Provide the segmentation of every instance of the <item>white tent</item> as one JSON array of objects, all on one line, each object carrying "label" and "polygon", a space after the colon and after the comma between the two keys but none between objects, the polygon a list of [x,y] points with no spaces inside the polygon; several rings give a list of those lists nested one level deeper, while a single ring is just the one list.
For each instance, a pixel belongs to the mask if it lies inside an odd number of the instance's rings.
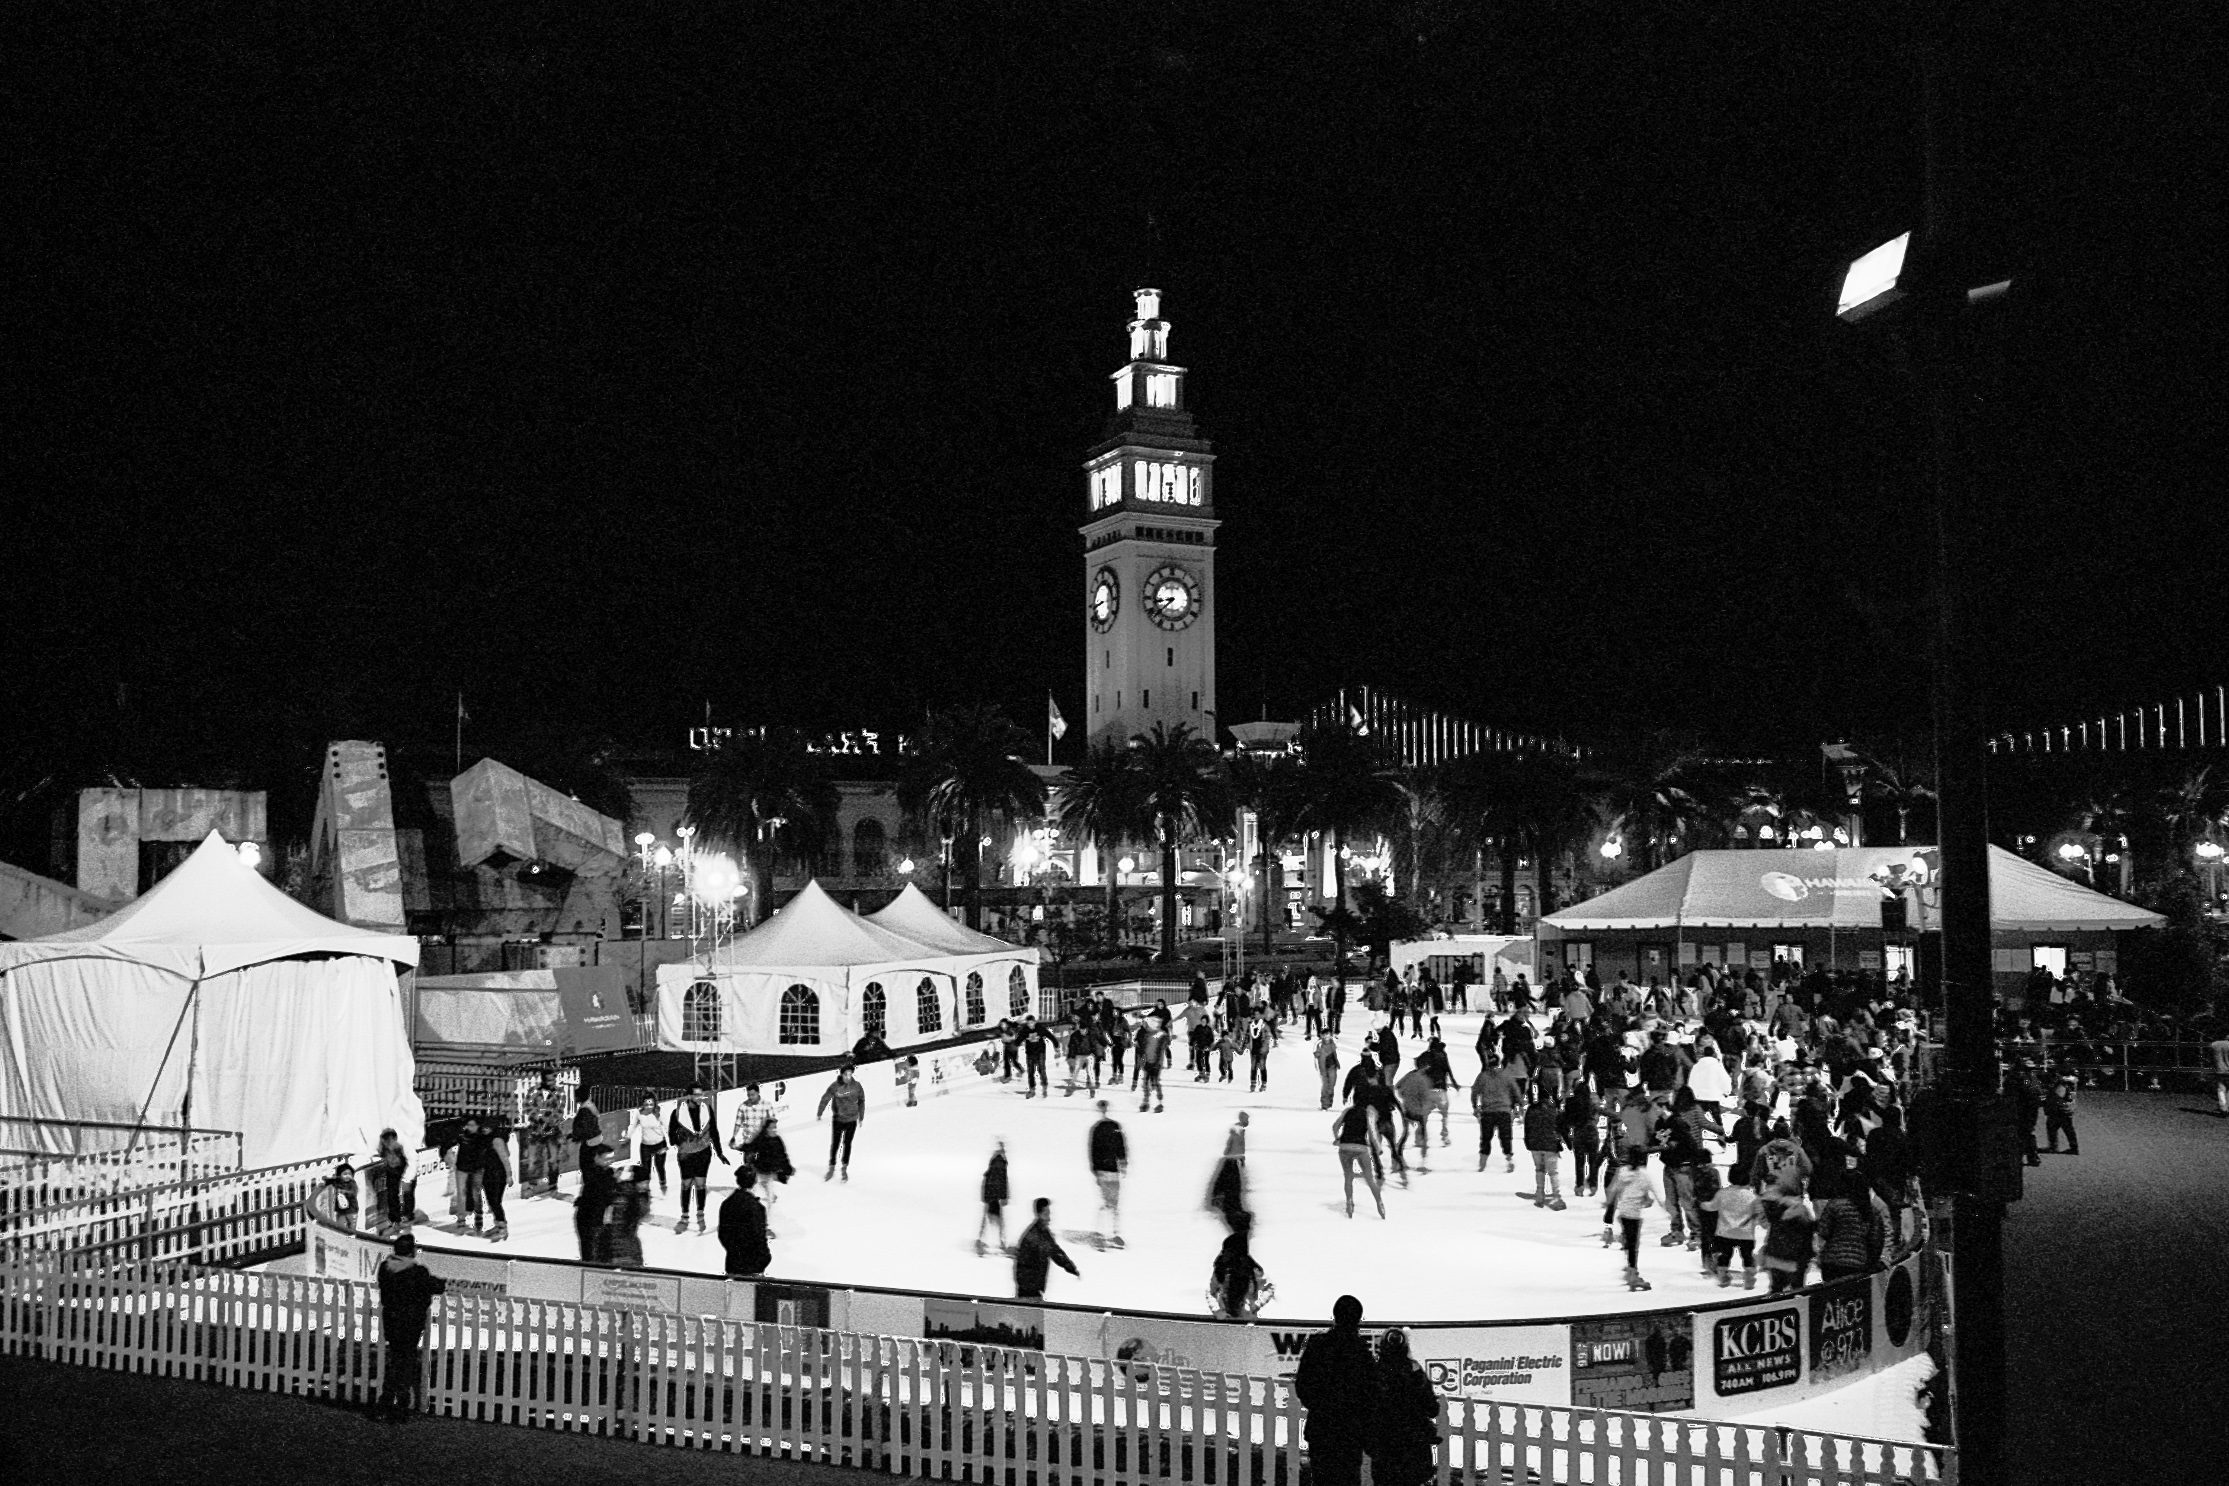
[{"label": "white tent", "polygon": [[190,857],[146,894],[95,923],[44,939],[0,943],[0,1115],[237,1130],[250,1168],[339,1153],[368,1156],[388,1125],[414,1150],[424,1127],[395,972],[418,961],[417,940],[333,922],[278,892],[214,831]]},{"label": "white tent", "polygon": [[[1908,928],[1938,928],[1938,853],[1934,847],[1847,847],[1830,851],[1719,850],[1692,852],[1608,893],[1545,917],[1543,926],[1561,932],[1682,928],[1881,929],[1883,903],[1903,899]],[[1993,845],[1989,854],[1992,927],[1998,933],[2051,933],[2133,929],[2160,924],[2161,916],[2088,888]]]},{"label": "white tent", "polygon": [[872,1026],[893,1049],[935,1041],[1007,1015],[1017,991],[1028,1008],[1036,1006],[1036,953],[951,925],[934,943],[843,908],[811,882],[765,923],[738,937],[710,967],[691,964],[661,966],[658,975],[660,1046],[696,1052],[826,1053],[847,1050]]}]

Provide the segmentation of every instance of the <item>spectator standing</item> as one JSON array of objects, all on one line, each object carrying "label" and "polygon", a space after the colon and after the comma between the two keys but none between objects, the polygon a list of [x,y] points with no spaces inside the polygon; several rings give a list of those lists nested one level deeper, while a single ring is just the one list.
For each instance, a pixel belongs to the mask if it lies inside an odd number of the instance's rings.
[{"label": "spectator standing", "polygon": [[648,1173],[639,1163],[628,1168],[624,1176],[617,1181],[607,1217],[607,1249],[610,1264],[619,1268],[642,1268],[645,1262],[639,1232],[640,1223],[647,1214],[650,1204]]},{"label": "spectator standing", "polygon": [[2059,1136],[2063,1133],[2067,1142],[2067,1155],[2079,1155],[2078,1139],[2074,1123],[2074,1116],[2077,1100],[2075,1080],[2071,1074],[2061,1074],[2053,1080],[2043,1098],[2047,1143],[2050,1153],[2057,1153]]},{"label": "spectator standing", "polygon": [[1294,1393],[1307,1411],[1303,1434],[1309,1451],[1314,1486],[1360,1486],[1362,1459],[1369,1450],[1377,1422],[1378,1365],[1359,1329],[1363,1313],[1361,1302],[1351,1295],[1341,1295],[1333,1306],[1333,1327],[1310,1338],[1303,1348],[1293,1381]]},{"label": "spectator standing", "polygon": [[1428,1376],[1413,1358],[1407,1333],[1396,1327],[1383,1334],[1378,1345],[1378,1390],[1374,1426],[1369,1447],[1374,1486],[1420,1486],[1434,1478],[1441,1404]]},{"label": "spectator standing", "polygon": [[1017,1298],[1028,1300],[1042,1300],[1051,1265],[1056,1264],[1080,1279],[1080,1272],[1055,1238],[1050,1225],[1051,1200],[1041,1197],[1034,1201],[1034,1220],[1024,1231],[1015,1249],[1014,1268]]},{"label": "spectator standing", "polygon": [[736,1169],[736,1188],[723,1202],[718,1216],[717,1235],[723,1250],[725,1273],[736,1276],[756,1276],[764,1273],[771,1263],[770,1234],[767,1210],[756,1193],[757,1177],[751,1166],[743,1165]]},{"label": "spectator standing", "polygon": [[418,1259],[415,1236],[406,1232],[394,1239],[393,1252],[381,1261],[376,1277],[386,1349],[381,1390],[375,1412],[396,1423],[403,1422],[417,1405],[421,1368],[420,1350],[433,1297],[446,1292],[445,1282],[430,1272]]}]

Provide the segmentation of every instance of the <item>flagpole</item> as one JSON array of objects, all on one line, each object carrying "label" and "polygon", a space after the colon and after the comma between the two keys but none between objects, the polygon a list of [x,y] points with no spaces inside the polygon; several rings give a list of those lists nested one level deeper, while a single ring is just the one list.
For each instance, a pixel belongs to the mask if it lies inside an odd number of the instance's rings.
[{"label": "flagpole", "polygon": [[462,690],[457,693],[457,701],[455,727],[454,773],[461,773],[461,732],[465,714]]},{"label": "flagpole", "polygon": [[1048,691],[1048,716],[1046,732],[1046,761],[1048,769],[1054,763],[1053,753],[1054,737],[1052,724],[1056,705],[1052,694]]}]

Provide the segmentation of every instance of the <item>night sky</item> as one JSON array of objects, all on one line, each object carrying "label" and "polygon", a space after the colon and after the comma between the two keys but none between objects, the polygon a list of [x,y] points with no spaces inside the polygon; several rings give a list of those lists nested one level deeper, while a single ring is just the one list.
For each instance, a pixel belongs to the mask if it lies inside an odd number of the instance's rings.
[{"label": "night sky", "polygon": [[[899,723],[942,701],[997,699],[1035,727],[1048,688],[1080,716],[1082,454],[1103,432],[1133,286],[1160,286],[1196,414],[1217,448],[1222,717],[1293,714],[1340,682],[1373,682],[1502,726],[1587,738],[1670,725],[1746,750],[1924,728],[1922,427],[1897,328],[1832,320],[1840,264],[1918,217],[1917,72],[1883,5],[1427,4],[777,5],[75,7],[12,23],[6,358],[8,768],[132,754],[148,772],[303,766],[327,737],[367,736],[445,756],[459,689],[471,709],[467,760],[519,729],[571,725],[669,747],[709,701],[719,722]],[[2222,681],[2221,328],[2220,72],[2188,6],[1975,6],[1961,88],[1975,281],[2014,275],[2020,287],[1982,329],[1971,507],[1986,547],[1970,576],[2000,720],[2045,722]]]}]

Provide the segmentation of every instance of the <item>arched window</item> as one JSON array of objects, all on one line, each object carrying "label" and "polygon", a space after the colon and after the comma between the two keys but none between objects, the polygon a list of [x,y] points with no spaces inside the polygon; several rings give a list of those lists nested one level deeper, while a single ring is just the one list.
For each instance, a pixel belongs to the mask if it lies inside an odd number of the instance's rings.
[{"label": "arched window", "polygon": [[866,986],[862,999],[862,1021],[864,1034],[878,1038],[885,1038],[887,1034],[887,997],[881,983],[871,982]]},{"label": "arched window", "polygon": [[682,1040],[686,1042],[716,1042],[721,1036],[720,998],[717,986],[712,980],[698,980],[685,991],[682,1013]]},{"label": "arched window", "polygon": [[879,876],[887,871],[887,837],[883,825],[875,819],[863,819],[855,825],[852,837],[852,872],[860,876]]},{"label": "arched window", "polygon": [[1030,1016],[1032,1010],[1026,976],[1022,968],[1017,965],[1012,968],[1009,978],[1009,993],[1010,1015],[1016,1017]]},{"label": "arched window", "polygon": [[933,979],[925,977],[917,984],[917,1029],[922,1035],[942,1031],[941,1002]]},{"label": "arched window", "polygon": [[967,1025],[982,1025],[987,1019],[983,979],[980,973],[970,972],[965,983]]},{"label": "arched window", "polygon": [[814,1045],[820,1042],[820,1008],[818,995],[806,985],[792,984],[781,996],[778,1018],[778,1042],[784,1045]]}]

